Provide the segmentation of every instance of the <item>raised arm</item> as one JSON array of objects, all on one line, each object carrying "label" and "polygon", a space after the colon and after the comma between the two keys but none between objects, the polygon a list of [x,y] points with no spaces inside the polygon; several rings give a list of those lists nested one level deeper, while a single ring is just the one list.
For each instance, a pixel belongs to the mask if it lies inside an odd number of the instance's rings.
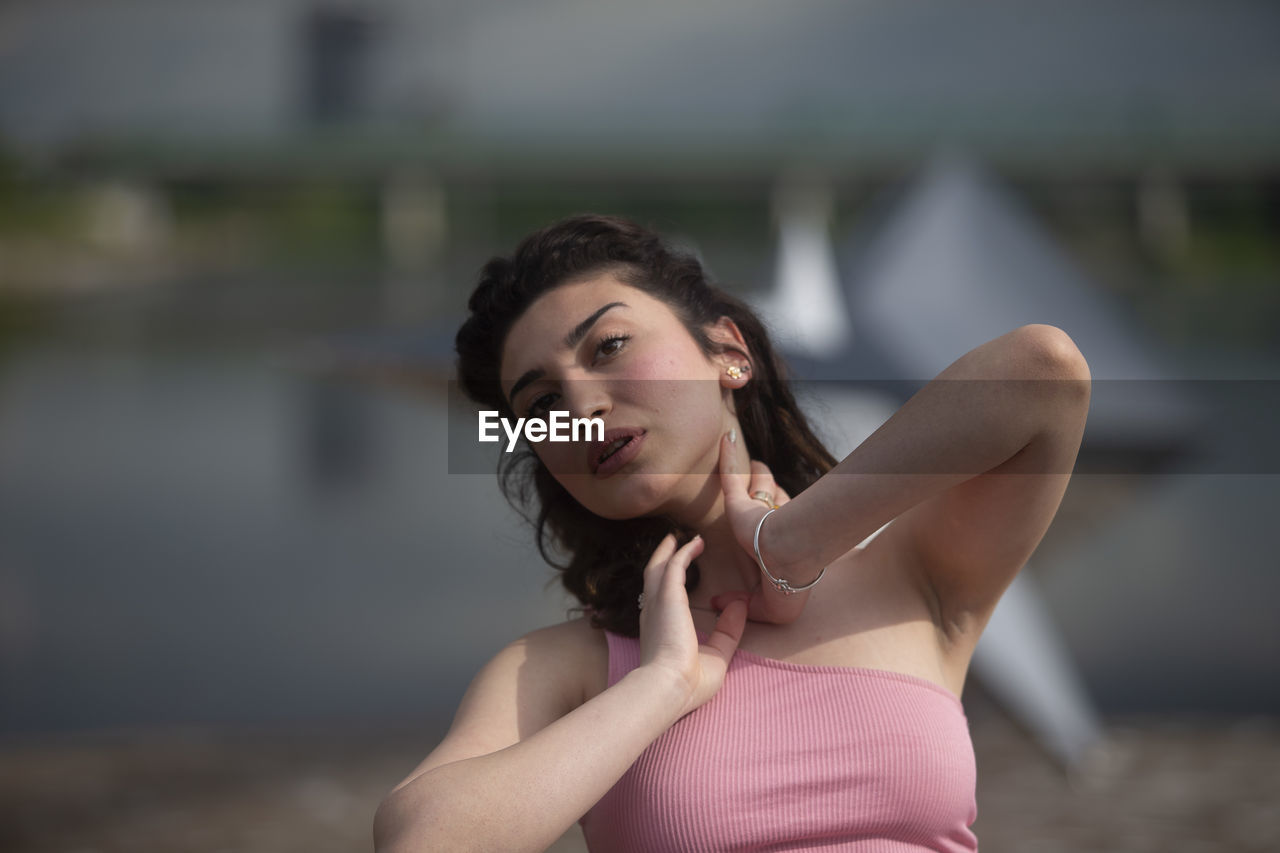
[{"label": "raised arm", "polygon": [[420,851],[543,851],[601,798],[651,742],[680,718],[712,697],[719,689],[746,622],[745,605],[738,603],[725,609],[709,642],[699,647],[684,588],[685,568],[702,548],[699,538],[677,551],[670,536],[658,548],[645,571],[646,606],[641,616],[641,665],[585,704],[574,671],[585,663],[582,623],[536,631],[504,648],[476,677],[463,699],[448,735],[415,771],[385,798],[375,816],[374,839],[378,853],[416,853]]},{"label": "raised arm", "polygon": [[762,535],[761,550],[792,582],[803,583],[815,577],[820,569],[892,520],[878,538],[919,572],[933,590],[941,616],[954,640],[961,632],[976,640],[1003,592],[1042,539],[1061,501],[1081,443],[1091,395],[1088,365],[1065,332],[1049,325],[1029,324],[990,341],[963,355],[922,389],[837,466],[779,511]]}]

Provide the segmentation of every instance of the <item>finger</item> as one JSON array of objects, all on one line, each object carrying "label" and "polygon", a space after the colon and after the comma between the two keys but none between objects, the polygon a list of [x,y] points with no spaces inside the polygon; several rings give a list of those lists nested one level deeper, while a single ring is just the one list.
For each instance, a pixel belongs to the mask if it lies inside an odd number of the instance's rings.
[{"label": "finger", "polygon": [[660,541],[651,556],[646,566],[646,571],[665,562],[676,549],[676,537],[674,533],[667,533]]},{"label": "finger", "polygon": [[719,469],[722,489],[727,501],[737,501],[748,496],[747,492],[750,476],[737,473],[735,452],[736,446],[728,440],[727,436],[723,436],[721,440]]},{"label": "finger", "polygon": [[746,601],[734,600],[726,608],[717,620],[712,633],[703,647],[707,647],[722,660],[726,669],[741,640],[747,618],[748,607]]},{"label": "finger", "polygon": [[703,550],[705,544],[700,534],[696,535],[693,539],[677,550],[665,564],[664,573],[660,581],[663,596],[669,595],[686,596],[687,601],[687,594],[684,588],[687,567]]},{"label": "finger", "polygon": [[774,503],[780,507],[790,501],[791,499],[787,492],[780,486],[775,484],[774,499]]},{"label": "finger", "polygon": [[768,466],[761,460],[752,459],[750,462],[750,474],[753,487],[757,485],[762,488],[766,488],[774,485],[774,479]]},{"label": "finger", "polygon": [[[769,468],[764,462],[757,460],[750,460],[750,482],[748,488],[749,495],[754,499],[758,492],[763,492],[774,499],[777,488]],[[776,500],[771,501],[776,504]]]},{"label": "finger", "polygon": [[715,610],[720,611],[724,610],[728,604],[735,600],[740,600],[745,602],[750,600],[750,593],[742,590],[733,590],[713,596],[710,602],[710,606]]},{"label": "finger", "polygon": [[643,588],[645,592],[651,592],[656,589],[661,579],[663,568],[676,550],[676,538],[673,534],[668,533],[661,541],[653,553],[644,570],[643,577]]},{"label": "finger", "polygon": [[781,502],[778,498],[782,492],[782,488],[773,477],[773,471],[769,470],[769,466],[754,458],[751,462],[751,497],[755,497],[756,492],[764,492],[773,498],[773,502],[781,506]]}]

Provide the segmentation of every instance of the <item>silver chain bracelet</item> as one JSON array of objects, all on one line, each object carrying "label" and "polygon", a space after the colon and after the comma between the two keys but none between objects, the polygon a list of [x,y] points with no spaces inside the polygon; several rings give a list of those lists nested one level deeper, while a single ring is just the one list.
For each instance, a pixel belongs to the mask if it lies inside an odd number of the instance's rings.
[{"label": "silver chain bracelet", "polygon": [[754,534],[753,545],[757,562],[760,568],[774,587],[786,595],[792,594],[810,589],[820,581],[825,574],[827,567],[824,567],[816,579],[802,586],[794,586],[786,579],[774,577],[766,567],[760,553],[759,542],[760,532],[764,521],[768,516],[777,511],[778,507],[774,507],[766,512],[757,523]]}]

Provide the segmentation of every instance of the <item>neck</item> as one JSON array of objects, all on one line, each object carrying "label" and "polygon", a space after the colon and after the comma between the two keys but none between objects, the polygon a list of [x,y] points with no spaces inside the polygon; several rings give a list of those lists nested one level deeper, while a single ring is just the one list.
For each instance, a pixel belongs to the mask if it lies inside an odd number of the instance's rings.
[{"label": "neck", "polygon": [[732,591],[752,592],[761,582],[761,574],[753,556],[738,543],[724,509],[724,500],[717,471],[707,478],[697,497],[672,517],[678,524],[701,534],[706,544],[702,554],[697,559],[700,575],[699,587],[690,594],[690,607],[709,610],[713,596]]},{"label": "neck", "polygon": [[761,584],[762,576],[753,556],[742,548],[729,525],[727,516],[722,515],[700,531],[707,545],[698,560],[700,575],[699,587],[690,595],[690,603],[709,608],[711,599],[717,595],[732,591],[752,592]]}]

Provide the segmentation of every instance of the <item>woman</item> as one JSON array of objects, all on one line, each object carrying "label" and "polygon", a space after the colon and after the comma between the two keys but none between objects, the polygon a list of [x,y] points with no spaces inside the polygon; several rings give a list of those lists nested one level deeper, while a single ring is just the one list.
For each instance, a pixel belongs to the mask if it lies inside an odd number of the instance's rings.
[{"label": "woman", "polygon": [[472,681],[446,738],[381,804],[374,825],[378,850],[542,851],[579,819],[592,851],[829,850],[975,850],[975,766],[960,696],[972,651],[999,598],[1041,539],[1062,499],[1081,440],[1089,402],[1088,365],[1065,333],[1046,324],[1022,326],[961,356],[838,465],[815,437],[795,402],[761,322],[742,303],[708,284],[697,261],[668,249],[656,235],[624,219],[583,215],[552,225],[486,266],[457,339],[459,380],[475,401],[512,419],[561,412],[604,421],[604,442],[532,442],[522,464],[504,468],[504,491],[533,511],[541,553],[563,551],[562,581],[584,607],[583,617],[529,633],[502,649]]}]

